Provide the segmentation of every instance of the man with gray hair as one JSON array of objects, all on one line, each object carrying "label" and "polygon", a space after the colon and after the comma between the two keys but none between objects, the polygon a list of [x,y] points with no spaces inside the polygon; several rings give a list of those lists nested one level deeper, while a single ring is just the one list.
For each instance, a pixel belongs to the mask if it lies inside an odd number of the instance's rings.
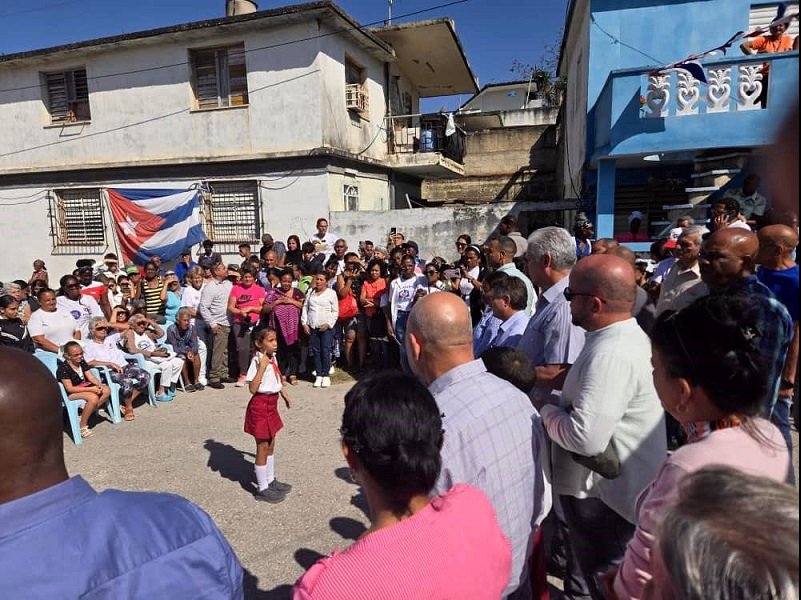
[{"label": "man with gray hair", "polygon": [[441,494],[457,483],[466,483],[482,489],[493,505],[499,522],[512,547],[512,571],[504,596],[514,598],[531,598],[527,564],[531,553],[530,542],[532,535],[550,509],[550,490],[543,473],[543,436],[541,419],[526,396],[511,384],[489,373],[481,359],[474,360],[470,314],[464,302],[454,294],[429,294],[416,302],[409,317],[405,345],[411,370],[430,390],[444,416],[445,441],[441,451],[442,469],[433,493]]},{"label": "man with gray hair", "polygon": [[232,283],[227,279],[228,269],[224,263],[220,262],[212,266],[212,279],[203,287],[197,312],[196,323],[198,334],[206,346],[209,354],[208,365],[208,386],[217,389],[224,389],[224,383],[233,383],[237,381],[229,377],[228,368],[228,340],[230,329],[227,310],[229,296],[232,289]]},{"label": "man with gray hair", "polygon": [[677,311],[690,305],[697,299],[707,295],[709,291],[706,285],[701,279],[698,257],[701,247],[703,234],[708,230],[702,226],[692,226],[684,229],[677,240],[675,254],[677,260],[668,271],[663,280],[656,308],[657,316],[666,310],[672,310]]}]

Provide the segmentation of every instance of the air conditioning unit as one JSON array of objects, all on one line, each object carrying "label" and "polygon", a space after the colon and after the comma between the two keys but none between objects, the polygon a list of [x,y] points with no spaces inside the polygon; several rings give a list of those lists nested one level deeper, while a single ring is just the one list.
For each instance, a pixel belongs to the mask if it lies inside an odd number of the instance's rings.
[{"label": "air conditioning unit", "polygon": [[368,98],[362,84],[346,84],[346,109],[362,113],[369,111]]}]

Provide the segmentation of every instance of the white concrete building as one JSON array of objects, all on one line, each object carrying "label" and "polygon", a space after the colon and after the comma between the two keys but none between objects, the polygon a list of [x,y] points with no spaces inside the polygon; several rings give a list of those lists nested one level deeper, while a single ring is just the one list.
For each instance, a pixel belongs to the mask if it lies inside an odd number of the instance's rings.
[{"label": "white concrete building", "polygon": [[[478,89],[451,21],[443,19],[370,30],[361,26],[330,1],[323,1],[88,41],[0,57],[0,237],[0,279],[28,277],[33,259],[44,259],[53,275],[72,271],[77,257],[98,257],[117,250],[105,188],[184,188],[205,183],[212,192],[204,195],[204,230],[224,254],[235,254],[239,241],[256,242],[265,231],[283,240],[290,234],[311,235],[317,216],[328,216],[336,233],[336,211],[391,209],[407,194],[419,196],[421,178],[458,174],[461,167],[443,144],[421,143],[426,134],[420,123],[419,98],[473,92]],[[406,144],[397,141],[402,130]]]}]

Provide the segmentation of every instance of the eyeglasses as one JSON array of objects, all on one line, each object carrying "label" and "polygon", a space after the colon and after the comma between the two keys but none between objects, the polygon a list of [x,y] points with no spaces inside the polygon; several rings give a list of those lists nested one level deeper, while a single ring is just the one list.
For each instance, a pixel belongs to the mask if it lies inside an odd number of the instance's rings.
[{"label": "eyeglasses", "polygon": [[466,247],[467,245],[466,243],[462,243],[458,242],[454,245],[458,248],[462,247]]},{"label": "eyeglasses", "polygon": [[426,275],[433,275],[438,274],[438,271],[434,270],[428,270],[424,273],[426,273]]},{"label": "eyeglasses", "polygon": [[698,260],[704,260],[710,262],[728,260],[735,258],[735,257],[728,255],[716,252],[712,252],[700,250],[698,254]]},{"label": "eyeglasses", "polygon": [[595,294],[583,293],[576,292],[572,291],[570,287],[566,287],[563,293],[565,299],[569,302],[575,297],[583,296],[596,298],[606,305],[607,301],[601,297]]},{"label": "eyeglasses", "polygon": [[95,326],[94,331],[99,331],[108,332],[109,328],[107,327],[96,327]]},{"label": "eyeglasses", "polygon": [[75,284],[69,284],[64,286],[66,290],[67,289],[73,289],[78,288],[81,286],[77,283],[73,283]]}]

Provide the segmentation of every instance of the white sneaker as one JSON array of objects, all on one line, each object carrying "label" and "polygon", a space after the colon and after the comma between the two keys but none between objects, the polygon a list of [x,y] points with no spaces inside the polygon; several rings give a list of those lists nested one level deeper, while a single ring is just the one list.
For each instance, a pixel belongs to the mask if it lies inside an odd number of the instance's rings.
[{"label": "white sneaker", "polygon": [[316,370],[312,370],[312,372],[311,373],[313,377],[317,377],[317,373]]},{"label": "white sneaker", "polygon": [[244,376],[240,376],[235,384],[235,387],[244,387],[246,383],[246,377]]},{"label": "white sneaker", "polygon": [[321,387],[326,388],[330,387],[331,383],[331,381],[329,377],[323,377]]},{"label": "white sneaker", "polygon": [[319,377],[316,377],[313,386],[315,388],[319,388],[324,385],[324,379],[325,378],[317,376]]},{"label": "white sneaker", "polygon": [[335,373],[335,366],[332,364],[329,370],[329,375],[334,375]]}]

